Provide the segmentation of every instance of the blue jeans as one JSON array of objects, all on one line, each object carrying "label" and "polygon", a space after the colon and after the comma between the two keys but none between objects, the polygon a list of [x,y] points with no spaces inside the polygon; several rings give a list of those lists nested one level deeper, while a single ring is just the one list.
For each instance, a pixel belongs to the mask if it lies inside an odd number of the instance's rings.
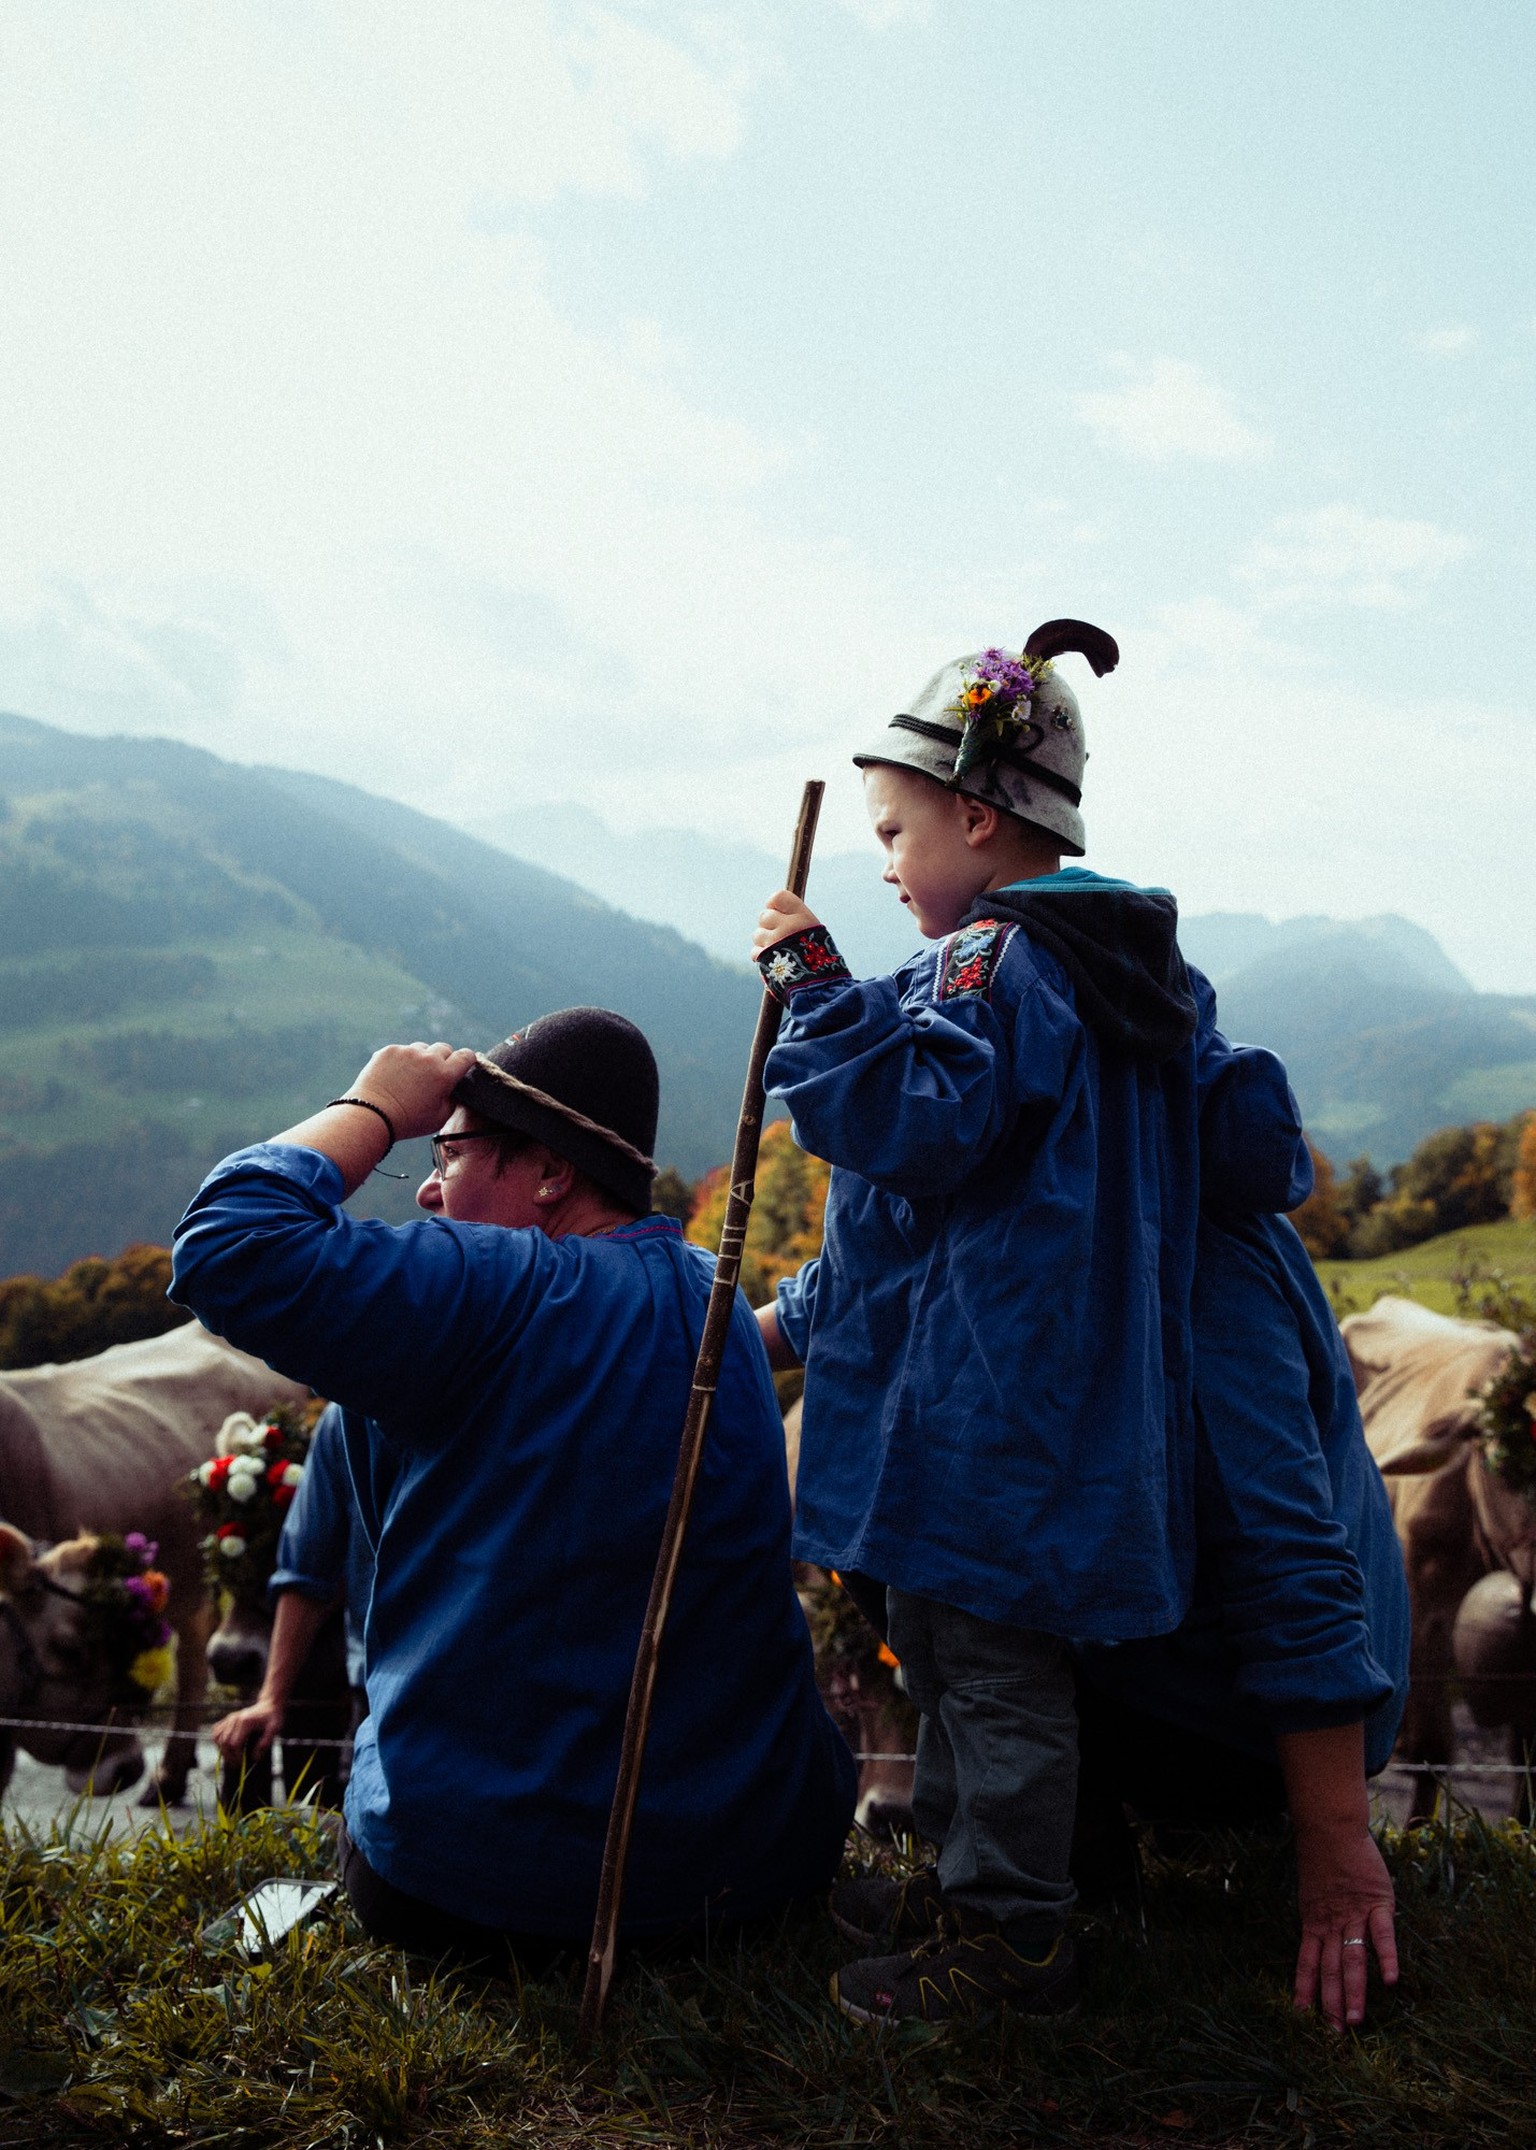
[{"label": "blue jeans", "polygon": [[958,1609],[891,1588],[887,1600],[890,1646],[901,1663],[908,1694],[921,1715],[912,1807],[919,1831],[939,1848],[938,1877],[945,1896],[1001,1925],[1027,1927],[1028,1938],[1048,1941],[1076,1901],[1070,1871],[1078,1766],[1073,1664],[1066,1641],[1039,1632],[991,1623]]}]

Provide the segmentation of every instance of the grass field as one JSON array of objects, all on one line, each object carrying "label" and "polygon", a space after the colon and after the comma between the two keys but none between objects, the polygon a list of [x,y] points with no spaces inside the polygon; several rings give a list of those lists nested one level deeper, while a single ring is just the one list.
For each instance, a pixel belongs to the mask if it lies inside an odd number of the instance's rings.
[{"label": "grass field", "polygon": [[153,952],[184,990],[157,998],[135,993],[92,1020],[67,1007],[51,1019],[26,1019],[32,973],[47,983],[47,963],[0,962],[0,990],[11,1010],[0,1036],[0,1121],[14,1139],[43,1149],[109,1135],[121,1124],[151,1118],[200,1130],[204,1122],[241,1140],[282,1123],[313,1100],[315,1080],[345,1081],[364,1052],[410,1023],[429,1023],[427,990],[399,967],[325,934],[274,928],[259,941],[205,942]]},{"label": "grass field", "polygon": [[824,1997],[840,1946],[820,1911],[806,1910],[770,1941],[620,1977],[601,2047],[587,2060],[573,2051],[576,1984],[556,1976],[518,1989],[439,1975],[432,1966],[365,1943],[345,1908],[288,1937],[270,1961],[249,1965],[199,1938],[205,1926],[263,1877],[325,1871],[330,1840],[308,1820],[266,1813],[177,1840],[156,1830],[130,1845],[0,1840],[0,2148],[73,2144],[274,2146],[274,2150],[363,2150],[363,2146],[620,2145],[895,2145],[974,2150],[1029,2144],[1406,2145],[1452,2150],[1536,2140],[1530,2095],[1536,2039],[1536,1855],[1527,1836],[1474,1823],[1387,1837],[1400,1899],[1405,1978],[1359,2034],[1337,2038],[1287,2005],[1294,1919],[1289,1861],[1282,1847],[1219,1842],[1193,1862],[1148,1861],[1142,1904],[1082,1926],[1087,1995],[1081,2016],[1052,2026],[1002,2019],[940,2036],[921,2027],[872,2035],[838,2019]]},{"label": "grass field", "polygon": [[1527,1296],[1536,1296],[1536,1222],[1507,1220],[1442,1236],[1383,1258],[1367,1261],[1319,1261],[1316,1267],[1340,1314],[1368,1309],[1383,1293],[1399,1293],[1446,1315],[1475,1310],[1464,1303],[1463,1288],[1501,1275],[1517,1286],[1527,1279]]}]

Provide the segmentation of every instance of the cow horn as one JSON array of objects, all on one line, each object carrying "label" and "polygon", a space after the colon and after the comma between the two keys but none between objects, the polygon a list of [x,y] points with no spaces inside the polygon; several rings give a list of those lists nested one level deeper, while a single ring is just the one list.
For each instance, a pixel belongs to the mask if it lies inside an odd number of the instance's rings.
[{"label": "cow horn", "polygon": [[1081,653],[1086,657],[1096,675],[1101,677],[1116,668],[1119,660],[1118,644],[1106,631],[1080,620],[1065,618],[1045,622],[1032,632],[1023,650],[1027,657],[1050,659],[1065,652]]}]

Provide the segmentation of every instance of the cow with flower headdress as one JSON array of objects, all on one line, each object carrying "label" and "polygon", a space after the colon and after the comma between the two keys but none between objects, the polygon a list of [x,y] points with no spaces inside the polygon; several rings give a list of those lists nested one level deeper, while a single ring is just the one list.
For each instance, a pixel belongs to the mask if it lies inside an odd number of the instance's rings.
[{"label": "cow with flower headdress", "polygon": [[[283,1593],[296,1592],[313,1608],[312,1635],[285,1689],[282,1754],[284,1787],[326,1806],[339,1806],[345,1781],[344,1754],[362,1689],[361,1617],[371,1584],[372,1554],[358,1523],[336,1411],[314,1404],[274,1407],[260,1423],[247,1414],[234,1414],[220,1431],[217,1454],[190,1476],[186,1488],[202,1521],[206,1580],[223,1616],[207,1648],[213,1677],[243,1705],[252,1703],[269,1672],[275,1608]],[[212,1734],[223,1755],[219,1803],[240,1813],[274,1800],[271,1744],[224,1738],[225,1719]]]},{"label": "cow with flower headdress", "polygon": [[[309,1392],[190,1322],[161,1336],[118,1346],[81,1361],[8,1372],[0,1378],[0,1518],[9,1527],[0,1542],[0,1714],[32,1721],[131,1724],[174,1675],[175,1725],[144,1803],[184,1800],[207,1683],[206,1648],[213,1621],[196,1516],[178,1491],[185,1475],[212,1456],[229,1413],[304,1402]],[[65,1765],[74,1786],[109,1792],[132,1782],[144,1766],[136,1741],[118,1731],[111,1737],[21,1731],[18,1740],[41,1759]],[[39,1557],[34,1540],[53,1548]]]}]

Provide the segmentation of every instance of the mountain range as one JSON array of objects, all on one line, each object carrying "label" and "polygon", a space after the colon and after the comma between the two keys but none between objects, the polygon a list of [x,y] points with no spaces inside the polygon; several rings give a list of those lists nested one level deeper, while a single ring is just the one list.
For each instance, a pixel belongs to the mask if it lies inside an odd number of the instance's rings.
[{"label": "mountain range", "polygon": [[[1536,1102],[1536,997],[1478,993],[1427,930],[1395,914],[1347,922],[1311,913],[1276,922],[1254,913],[1216,913],[1185,917],[1179,931],[1186,954],[1217,986],[1223,1026],[1234,1036],[1269,1045],[1287,1060],[1314,1140],[1339,1164],[1364,1151],[1382,1168],[1402,1159],[1435,1127],[1480,1118],[1503,1119]],[[725,958],[745,951],[762,899],[782,882],[783,865],[765,851],[673,828],[618,832],[582,806],[538,806],[475,824],[486,840],[558,869],[612,903],[678,928]],[[871,849],[816,856],[808,894],[856,972],[873,975],[902,961],[919,942],[893,891],[881,883],[878,853]]]},{"label": "mountain range", "polygon": [[[341,1089],[378,1042],[420,1034],[485,1045],[545,1009],[591,1000],[626,1012],[645,1026],[661,1063],[663,1108],[657,1155],[691,1177],[728,1156],[759,987],[742,960],[756,913],[784,869],[765,853],[677,831],[622,837],[576,807],[548,809],[472,834],[349,785],[289,771],[244,767],[166,740],[77,736],[18,716],[0,719],[0,1272],[43,1270],[141,1238],[163,1241],[204,1169],[228,1149],[281,1128]],[[1431,1127],[1536,1104],[1536,998],[1477,994],[1425,931],[1395,916],[1356,922],[1218,914],[1184,922],[1186,950],[1217,982],[1226,1028],[1285,1054],[1315,1137],[1338,1159],[1368,1149],[1381,1165],[1404,1156]],[[915,937],[872,852],[818,857],[809,891],[859,970],[885,970],[911,952]],[[405,1151],[356,1198],[372,1214],[403,1217],[425,1159]]]}]

